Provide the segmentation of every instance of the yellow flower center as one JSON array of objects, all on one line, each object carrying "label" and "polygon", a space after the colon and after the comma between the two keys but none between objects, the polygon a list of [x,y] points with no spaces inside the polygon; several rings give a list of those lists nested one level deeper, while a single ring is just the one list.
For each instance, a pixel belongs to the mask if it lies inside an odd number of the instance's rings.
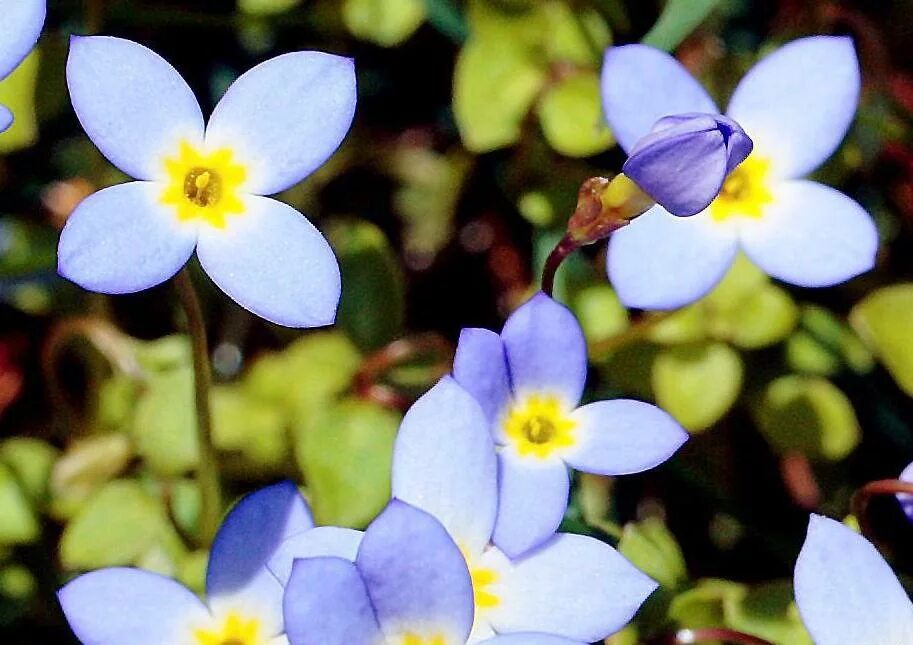
[{"label": "yellow flower center", "polygon": [[762,218],[765,206],[773,201],[769,180],[770,170],[770,162],[766,159],[751,155],[726,178],[720,193],[710,206],[710,213],[713,219],[720,222],[736,217]]},{"label": "yellow flower center", "polygon": [[572,446],[575,441],[573,434],[576,423],[570,418],[558,397],[547,395],[533,394],[514,404],[509,411],[504,422],[505,433],[517,449],[521,456],[533,455],[542,458],[550,457],[556,450]]},{"label": "yellow flower center", "polygon": [[235,613],[229,613],[221,622],[213,628],[193,630],[197,645],[265,645],[267,639],[261,635],[260,621],[256,619],[246,619]]},{"label": "yellow flower center", "polygon": [[411,632],[409,632],[402,635],[399,641],[399,645],[446,645],[446,641],[443,635],[438,634],[430,637],[421,636]]},{"label": "yellow flower center", "polygon": [[477,609],[490,609],[496,607],[500,604],[500,597],[490,590],[491,585],[498,581],[498,575],[494,570],[486,568],[476,568],[470,567],[470,573],[473,587],[475,604]]},{"label": "yellow flower center", "polygon": [[231,149],[222,149],[209,153],[202,152],[183,140],[176,156],[166,159],[165,164],[168,180],[161,197],[164,204],[174,207],[179,220],[184,221],[202,220],[217,228],[224,228],[227,216],[241,214],[245,211],[238,189],[246,179],[246,169],[235,161]]}]

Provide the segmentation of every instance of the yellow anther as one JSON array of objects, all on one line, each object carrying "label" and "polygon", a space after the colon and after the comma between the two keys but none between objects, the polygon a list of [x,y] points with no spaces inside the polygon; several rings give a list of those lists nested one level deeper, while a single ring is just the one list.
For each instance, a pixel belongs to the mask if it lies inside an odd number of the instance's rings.
[{"label": "yellow anther", "polygon": [[210,183],[211,179],[211,175],[209,171],[205,171],[196,177],[195,182],[196,187],[198,190],[202,190],[206,188]]}]

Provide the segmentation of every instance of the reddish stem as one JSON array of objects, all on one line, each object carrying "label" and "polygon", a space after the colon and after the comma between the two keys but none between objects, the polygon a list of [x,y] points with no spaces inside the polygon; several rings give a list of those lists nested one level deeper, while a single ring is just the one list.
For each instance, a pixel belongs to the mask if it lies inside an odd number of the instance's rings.
[{"label": "reddish stem", "polygon": [[908,482],[897,479],[884,479],[867,483],[854,493],[851,502],[851,509],[853,514],[857,519],[862,532],[871,542],[877,542],[877,536],[868,511],[870,503],[874,497],[889,495],[893,496],[899,493],[913,495],[913,483]]},{"label": "reddish stem", "polygon": [[354,379],[354,388],[359,397],[376,402],[382,406],[406,410],[413,402],[413,398],[398,391],[391,385],[380,382],[384,374],[395,367],[423,354],[438,353],[447,356],[448,360],[442,362],[439,377],[449,372],[449,358],[452,354],[452,348],[448,342],[439,336],[430,334],[413,338],[404,338],[393,341],[365,359]]},{"label": "reddish stem", "polygon": [[563,262],[568,256],[579,248],[579,245],[571,239],[570,234],[566,234],[559,242],[549,255],[544,266],[542,278],[542,291],[547,295],[551,297],[553,294],[555,278],[558,269]]},{"label": "reddish stem", "polygon": [[770,641],[745,633],[729,629],[713,627],[709,628],[683,629],[671,634],[662,636],[654,641],[654,645],[689,645],[704,642],[721,642],[749,645],[774,645]]}]

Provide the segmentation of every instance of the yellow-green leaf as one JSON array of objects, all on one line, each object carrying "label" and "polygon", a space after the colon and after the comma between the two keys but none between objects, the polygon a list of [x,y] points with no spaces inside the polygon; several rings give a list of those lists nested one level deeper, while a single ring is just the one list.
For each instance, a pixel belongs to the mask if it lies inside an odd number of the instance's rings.
[{"label": "yellow-green leaf", "polygon": [[659,353],[653,366],[652,383],[658,405],[673,415],[689,431],[698,432],[708,428],[725,415],[737,399],[742,386],[743,370],[742,360],[738,353],[723,342],[703,342],[665,348]]},{"label": "yellow-green leaf", "polygon": [[660,518],[649,518],[640,522],[627,524],[617,549],[636,566],[667,589],[674,590],[687,580],[687,572],[683,554],[675,538]]},{"label": "yellow-green leaf", "polygon": [[344,0],[342,11],[343,21],[350,32],[357,37],[387,47],[395,46],[409,38],[424,21],[426,16],[425,0]]},{"label": "yellow-green leaf", "polygon": [[559,81],[548,89],[538,105],[538,115],[543,132],[550,145],[561,154],[572,157],[588,157],[604,151],[613,145],[614,139],[605,121],[602,109],[599,76],[594,72],[581,72],[569,76]]},{"label": "yellow-green leaf", "polygon": [[851,324],[882,362],[898,384],[907,394],[913,396],[913,345],[910,341],[910,335],[913,328],[913,283],[903,283],[879,289],[868,296],[855,306],[850,315]]},{"label": "yellow-green leaf", "polygon": [[299,5],[302,0],[239,0],[238,5],[241,11],[253,15],[273,15],[283,13]]},{"label": "yellow-green leaf", "polygon": [[589,342],[610,338],[624,331],[629,326],[629,319],[627,309],[623,306],[614,290],[608,284],[596,284],[584,288],[573,296],[572,308],[580,323],[586,337]]},{"label": "yellow-green leaf", "polygon": [[0,135],[0,154],[11,152],[33,145],[38,137],[38,127],[35,104],[35,93],[38,76],[40,55],[36,49],[9,76],[0,82],[0,103],[8,108],[14,115],[14,122],[9,129]]},{"label": "yellow-green leaf", "polygon": [[6,465],[0,462],[0,546],[23,544],[34,541],[38,537],[40,530],[38,521],[26,495],[13,473]]},{"label": "yellow-green leaf", "polygon": [[668,51],[675,49],[707,16],[721,0],[668,0],[662,13],[655,24],[642,40],[644,44]]}]

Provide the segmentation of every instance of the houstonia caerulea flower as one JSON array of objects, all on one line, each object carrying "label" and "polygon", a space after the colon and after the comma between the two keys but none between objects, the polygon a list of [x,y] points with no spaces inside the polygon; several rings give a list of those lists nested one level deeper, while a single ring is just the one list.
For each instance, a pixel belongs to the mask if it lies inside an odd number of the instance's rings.
[{"label": "houstonia caerulea flower", "polygon": [[463,329],[457,349],[453,373],[456,380],[478,400],[487,416],[499,455],[500,505],[492,541],[510,556],[517,556],[548,539],[559,525],[567,508],[569,488],[568,466],[586,472],[607,475],[629,474],[647,470],[665,461],[687,440],[688,434],[668,414],[653,405],[633,400],[600,401],[579,407],[587,375],[587,351],[582,329],[570,310],[540,292],[510,315],[500,335],[485,329]]},{"label": "houstonia caerulea flower", "polygon": [[442,523],[461,550],[470,571],[474,589],[475,621],[469,643],[477,643],[495,634],[542,632],[586,642],[600,641],[625,626],[658,585],[607,544],[590,537],[567,534],[551,535],[535,549],[513,560],[490,541],[500,512],[512,517],[534,512],[532,507],[510,508],[511,503],[536,504],[532,500],[499,498],[496,450],[485,413],[475,399],[451,377],[445,377],[411,407],[403,421],[394,447],[392,485],[393,495],[434,515]]},{"label": "houstonia caerulea flower", "polygon": [[803,622],[817,645],[897,645],[913,643],[913,605],[893,572],[872,544],[862,536],[840,523],[825,517],[811,515],[807,536],[795,567],[795,597]]},{"label": "houstonia caerulea flower", "polygon": [[[473,622],[473,585],[468,568],[458,547],[436,519],[427,513],[395,498],[360,537],[349,556],[312,554],[322,548],[311,549],[312,555],[283,563],[280,577],[288,580],[283,602],[288,641],[295,645],[465,645]],[[522,639],[500,638],[487,641],[493,645],[583,645],[561,638],[539,634],[522,634]],[[314,542],[328,544],[332,541],[321,539]]]},{"label": "houstonia caerulea flower", "polygon": [[[739,123],[755,145],[752,154],[725,180],[719,197],[703,212],[688,218],[675,217],[658,205],[612,236],[608,249],[608,275],[624,305],[648,309],[671,309],[688,304],[706,294],[724,276],[741,247],[750,260],[773,277],[799,286],[816,287],[837,284],[872,268],[878,245],[877,231],[869,215],[855,201],[829,187],[802,178],[823,163],[839,145],[854,117],[860,89],[860,72],[851,39],[821,36],[795,40],[758,62],[738,84],[725,115]],[[684,67],[668,54],[641,44],[610,48],[605,57],[602,82],[605,113],[620,144],[628,151],[664,116],[695,112],[713,114],[720,112],[712,99]]]},{"label": "houstonia caerulea flower", "polygon": [[634,145],[622,171],[660,205],[675,216],[690,216],[704,210],[718,196],[726,178],[752,151],[752,141],[735,121],[720,115],[692,113],[662,117],[653,127],[651,131]]},{"label": "houstonia caerulea flower", "polygon": [[[12,72],[35,46],[44,23],[46,14],[46,0],[0,0],[0,79],[4,78]],[[7,130],[13,122],[13,114],[5,107],[0,104],[0,132]]]},{"label": "houstonia caerulea flower", "polygon": [[108,293],[127,293],[146,289],[171,277],[187,262],[195,248],[202,267],[223,291],[245,308],[270,321],[290,327],[311,327],[333,323],[340,293],[340,275],[335,256],[320,232],[292,207],[264,196],[288,189],[318,168],[338,147],[350,127],[356,103],[356,82],[352,60],[319,52],[298,52],[279,56],[249,70],[231,85],[206,123],[193,92],[172,66],[152,51],[128,40],[105,37],[73,38],[67,66],[67,80],[74,109],[89,137],[112,163],[138,181],[106,188],[83,201],[68,220],[59,244],[59,273],[87,289]]},{"label": "houstonia caerulea flower", "polygon": [[308,531],[313,525],[309,509],[293,483],[285,482],[256,491],[242,499],[226,517],[213,543],[206,576],[207,603],[202,602],[195,594],[172,579],[144,570],[129,568],[107,568],[81,575],[60,590],[59,599],[69,624],[80,641],[89,645],[160,645],[167,643],[186,645],[260,645],[284,643],[282,611],[283,588],[265,566],[279,545],[293,535]]}]

